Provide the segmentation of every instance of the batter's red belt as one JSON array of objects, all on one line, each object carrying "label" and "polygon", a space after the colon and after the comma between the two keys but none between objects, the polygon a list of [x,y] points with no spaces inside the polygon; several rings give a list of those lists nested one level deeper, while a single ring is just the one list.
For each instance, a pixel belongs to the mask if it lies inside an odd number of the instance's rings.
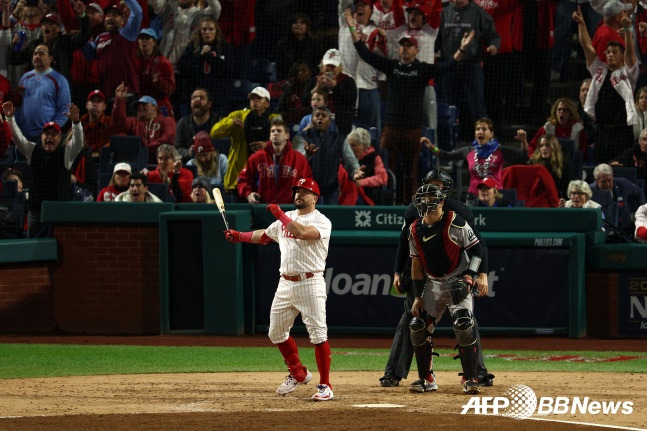
[{"label": "batter's red belt", "polygon": [[304,273],[296,275],[290,275],[282,274],[283,278],[289,281],[298,282],[296,281],[301,281],[314,277],[314,274],[310,272],[306,273]]}]

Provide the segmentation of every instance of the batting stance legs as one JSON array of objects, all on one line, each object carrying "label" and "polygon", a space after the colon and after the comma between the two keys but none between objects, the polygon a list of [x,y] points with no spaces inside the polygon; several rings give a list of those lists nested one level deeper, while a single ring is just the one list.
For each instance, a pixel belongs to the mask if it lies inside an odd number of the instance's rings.
[{"label": "batting stance legs", "polygon": [[295,390],[300,383],[307,384],[313,376],[301,362],[296,343],[289,333],[296,317],[300,312],[310,336],[310,340],[315,346],[315,354],[320,376],[320,383],[315,394],[310,397],[314,401],[327,401],[335,398],[329,380],[331,352],[327,339],[326,308],[326,286],[323,276],[332,226],[330,220],[316,209],[315,205],[321,195],[318,184],[310,178],[300,178],[292,188],[295,210],[286,213],[277,204],[269,204],[266,209],[277,219],[269,227],[249,232],[239,232],[229,228],[224,232],[226,240],[233,243],[244,242],[260,244],[278,243],[281,252],[280,281],[272,303],[270,318],[269,338],[279,349],[289,370],[286,380],[276,391],[279,395],[285,395]]},{"label": "batting stance legs", "polygon": [[329,376],[331,352],[327,337],[326,312],[326,286],[322,273],[317,273],[311,278],[300,281],[291,281],[281,278],[280,282],[271,307],[270,324],[268,335],[273,344],[277,345],[284,359],[290,374],[285,382],[277,390],[278,395],[284,395],[292,391],[297,383],[307,384],[311,380],[312,375],[300,360],[296,343],[290,335],[290,331],[299,312],[309,334],[311,343],[315,345],[315,355],[320,376],[320,384],[330,387]]}]

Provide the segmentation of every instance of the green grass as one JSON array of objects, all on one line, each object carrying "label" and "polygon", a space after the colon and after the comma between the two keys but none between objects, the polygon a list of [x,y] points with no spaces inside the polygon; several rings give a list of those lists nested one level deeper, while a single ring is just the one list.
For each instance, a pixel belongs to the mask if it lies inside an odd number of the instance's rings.
[{"label": "green grass", "polygon": [[[84,375],[163,373],[184,373],[250,371],[284,371],[284,365],[278,349],[271,347],[182,347],[54,345],[48,344],[0,344],[0,379]],[[643,373],[647,366],[647,352],[572,352],[496,351],[488,350],[486,360],[488,369],[498,372],[509,371],[555,371]],[[333,349],[333,371],[382,371],[388,357],[388,349]],[[459,361],[452,360],[453,350],[440,350],[441,357],[436,360],[436,370],[459,370]],[[300,353],[303,362],[312,368],[316,367],[313,348],[301,348]],[[557,356],[578,354],[577,362],[548,360]],[[620,356],[639,356],[631,360],[609,362],[609,358]],[[512,355],[513,359],[507,359],[499,355]]]}]

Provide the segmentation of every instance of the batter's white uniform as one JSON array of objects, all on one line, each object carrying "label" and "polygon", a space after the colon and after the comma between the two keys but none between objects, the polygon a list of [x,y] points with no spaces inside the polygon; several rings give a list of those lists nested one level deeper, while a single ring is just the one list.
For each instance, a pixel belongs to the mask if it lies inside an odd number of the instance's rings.
[{"label": "batter's white uniform", "polygon": [[[305,226],[315,226],[321,237],[316,240],[300,240],[291,235],[278,219],[265,230],[265,234],[279,244],[281,256],[280,273],[280,281],[272,303],[270,317],[269,337],[273,344],[281,343],[287,340],[296,316],[300,313],[308,331],[311,343],[318,344],[327,341],[326,306],[327,294],[324,273],[332,226],[329,219],[316,209],[307,215],[298,215],[297,210],[286,212],[287,217]],[[282,276],[300,276],[301,280],[292,282]],[[308,273],[314,274],[309,278],[305,278]]]}]

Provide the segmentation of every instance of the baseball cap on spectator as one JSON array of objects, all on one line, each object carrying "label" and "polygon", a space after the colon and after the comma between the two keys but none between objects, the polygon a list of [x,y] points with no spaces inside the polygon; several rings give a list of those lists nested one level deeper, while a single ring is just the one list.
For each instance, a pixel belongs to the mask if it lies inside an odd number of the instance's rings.
[{"label": "baseball cap on spectator", "polygon": [[489,188],[496,188],[497,186],[495,180],[491,177],[486,177],[481,180],[477,187],[478,188],[484,187]]},{"label": "baseball cap on spectator", "polygon": [[322,62],[323,66],[332,65],[338,67],[341,63],[341,54],[339,50],[332,48],[327,51],[324,55]]},{"label": "baseball cap on spectator", "polygon": [[602,12],[604,18],[607,19],[611,18],[623,11],[629,11],[632,9],[633,5],[629,3],[624,3],[619,0],[610,0],[604,4]]},{"label": "baseball cap on spectator", "polygon": [[407,41],[413,45],[417,47],[419,47],[419,45],[417,39],[413,36],[409,35],[405,35],[401,37],[398,42],[401,46],[404,41]]},{"label": "baseball cap on spectator", "polygon": [[361,2],[369,6],[373,7],[374,1],[372,0],[354,0],[353,2],[355,5],[360,2]]},{"label": "baseball cap on spectator", "polygon": [[248,100],[252,95],[256,95],[262,98],[266,98],[269,102],[270,98],[270,94],[268,90],[263,87],[259,86],[253,89],[248,95]]},{"label": "baseball cap on spectator", "polygon": [[104,12],[101,6],[97,3],[91,3],[87,6],[94,9],[102,15],[104,14]]},{"label": "baseball cap on spectator", "polygon": [[20,178],[21,182],[23,180],[23,176],[22,172],[18,169],[14,168],[7,168],[2,174],[2,181],[6,181],[7,179],[10,175],[14,175]]},{"label": "baseball cap on spectator", "polygon": [[214,149],[210,136],[207,132],[201,131],[196,134],[193,138],[193,144],[191,148],[195,154],[205,153],[208,152],[212,152]]},{"label": "baseball cap on spectator", "polygon": [[150,103],[154,105],[156,107],[158,106],[157,102],[154,98],[150,96],[145,95],[141,97],[137,101],[133,102],[133,107],[137,107],[138,104],[142,103],[147,104],[145,103]]},{"label": "baseball cap on spectator", "polygon": [[58,25],[59,27],[63,24],[62,23],[60,16],[56,13],[49,13],[43,18],[42,23],[44,23],[47,21],[51,22]]},{"label": "baseball cap on spectator", "polygon": [[113,174],[116,174],[118,172],[123,171],[128,173],[132,175],[132,171],[131,166],[127,163],[122,163],[124,162],[115,164],[113,171]]},{"label": "baseball cap on spectator", "polygon": [[146,35],[154,39],[155,40],[157,40],[157,34],[155,30],[151,28],[144,28],[139,32],[139,36],[144,35]]},{"label": "baseball cap on spectator", "polygon": [[55,129],[58,133],[61,133],[61,129],[59,125],[56,123],[52,121],[50,121],[45,124],[43,128],[43,132],[45,132],[46,129],[51,128]]},{"label": "baseball cap on spectator", "polygon": [[104,13],[107,14],[112,11],[116,11],[118,14],[123,16],[123,12],[121,8],[118,5],[114,4],[105,8],[105,9]]},{"label": "baseball cap on spectator", "polygon": [[101,98],[102,101],[105,101],[105,96],[103,92],[97,89],[92,91],[88,94],[87,100],[90,101],[93,97],[97,97]]},{"label": "baseball cap on spectator", "polygon": [[421,2],[410,2],[406,7],[406,11],[409,12],[413,10],[417,10],[424,15],[428,14],[427,13],[427,9],[425,4]]}]

